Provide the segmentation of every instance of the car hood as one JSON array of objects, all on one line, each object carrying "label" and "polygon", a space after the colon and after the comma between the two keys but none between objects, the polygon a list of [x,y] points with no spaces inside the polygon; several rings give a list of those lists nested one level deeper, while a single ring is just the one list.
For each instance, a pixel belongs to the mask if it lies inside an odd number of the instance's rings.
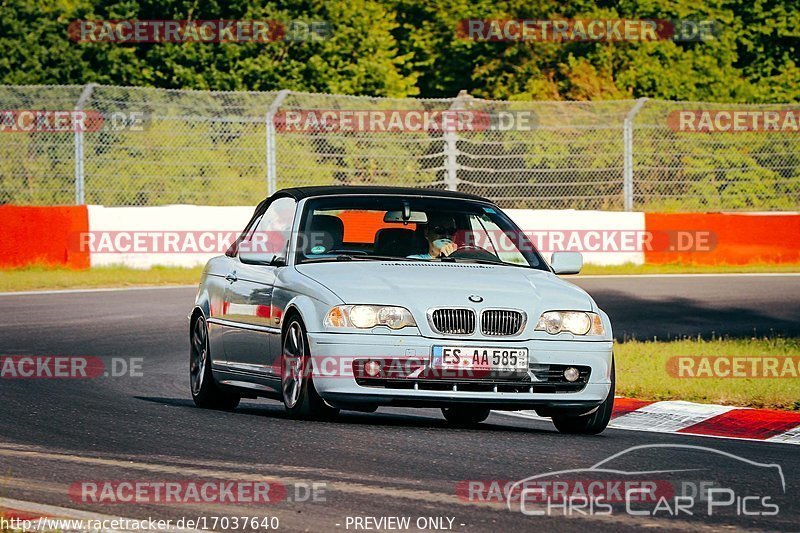
[{"label": "car hood", "polygon": [[[317,281],[332,291],[347,304],[385,304],[398,305],[422,312],[434,307],[463,306],[520,308],[530,313],[551,309],[592,311],[592,301],[586,292],[548,272],[528,268],[460,263],[444,263],[372,261],[368,262],[349,261],[345,262],[311,263],[297,265],[297,271]],[[469,296],[478,296],[484,300],[477,306],[469,300]]]}]

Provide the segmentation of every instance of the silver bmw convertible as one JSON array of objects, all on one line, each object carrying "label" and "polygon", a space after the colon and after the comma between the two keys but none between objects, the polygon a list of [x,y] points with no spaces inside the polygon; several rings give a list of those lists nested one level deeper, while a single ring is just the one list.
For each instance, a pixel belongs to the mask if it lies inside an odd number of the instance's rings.
[{"label": "silver bmw convertible", "polygon": [[343,410],[372,412],[381,406],[439,407],[447,421],[457,426],[482,423],[492,410],[532,410],[551,419],[561,432],[595,434],[606,428],[612,413],[615,385],[612,332],[608,317],[585,291],[557,276],[578,273],[583,265],[580,253],[557,252],[548,264],[521,229],[495,204],[478,196],[440,190],[355,186],[291,188],[279,191],[259,204],[245,229],[224,256],[212,258],[204,268],[190,322],[190,380],[192,397],[198,407],[234,409],[242,398],[266,397],[282,401],[290,418],[328,418]]}]

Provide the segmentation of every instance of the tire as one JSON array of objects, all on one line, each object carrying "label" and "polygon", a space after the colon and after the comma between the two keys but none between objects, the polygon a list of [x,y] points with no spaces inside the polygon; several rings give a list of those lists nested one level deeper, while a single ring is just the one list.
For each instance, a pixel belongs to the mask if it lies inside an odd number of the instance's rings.
[{"label": "tire", "polygon": [[490,410],[486,408],[474,407],[450,407],[441,409],[443,415],[449,424],[456,426],[471,426],[476,425],[486,420],[490,414]]},{"label": "tire", "polygon": [[559,432],[567,434],[579,434],[592,435],[601,433],[609,424],[613,410],[615,390],[615,364],[612,358],[611,379],[611,386],[608,396],[595,412],[588,415],[578,416],[560,416],[556,415],[552,416],[553,423]]},{"label": "tire", "polygon": [[312,373],[312,365],[305,327],[299,317],[295,316],[290,319],[283,339],[281,359],[281,394],[286,411],[290,418],[297,419],[328,419],[336,416],[340,410],[328,406],[319,395],[314,387]]},{"label": "tire", "polygon": [[207,324],[204,316],[199,316],[193,323],[190,334],[190,362],[189,366],[190,382],[190,388],[193,400],[197,407],[214,409],[231,410],[235,409],[240,401],[240,395],[222,390],[214,381],[211,365],[211,357],[209,345]]}]

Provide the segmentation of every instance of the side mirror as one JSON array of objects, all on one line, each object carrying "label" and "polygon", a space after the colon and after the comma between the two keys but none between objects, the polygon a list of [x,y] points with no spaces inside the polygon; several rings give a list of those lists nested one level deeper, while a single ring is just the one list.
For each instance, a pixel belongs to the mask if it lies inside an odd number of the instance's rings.
[{"label": "side mirror", "polygon": [[565,274],[578,274],[582,268],[583,262],[582,254],[579,252],[554,252],[551,257],[551,265],[555,273],[560,275]]},{"label": "side mirror", "polygon": [[284,266],[286,263],[284,256],[278,255],[272,253],[240,251],[239,256],[239,260],[244,264],[260,266],[273,266],[277,267]]}]

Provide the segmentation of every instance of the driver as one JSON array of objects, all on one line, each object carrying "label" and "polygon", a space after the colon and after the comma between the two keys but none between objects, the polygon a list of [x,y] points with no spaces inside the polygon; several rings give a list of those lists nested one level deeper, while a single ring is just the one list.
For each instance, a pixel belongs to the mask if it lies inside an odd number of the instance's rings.
[{"label": "driver", "polygon": [[406,257],[413,259],[431,259],[448,256],[454,252],[459,246],[452,240],[457,231],[457,227],[454,218],[450,215],[440,213],[428,214],[428,219],[424,233],[428,246],[428,253],[411,255]]}]

